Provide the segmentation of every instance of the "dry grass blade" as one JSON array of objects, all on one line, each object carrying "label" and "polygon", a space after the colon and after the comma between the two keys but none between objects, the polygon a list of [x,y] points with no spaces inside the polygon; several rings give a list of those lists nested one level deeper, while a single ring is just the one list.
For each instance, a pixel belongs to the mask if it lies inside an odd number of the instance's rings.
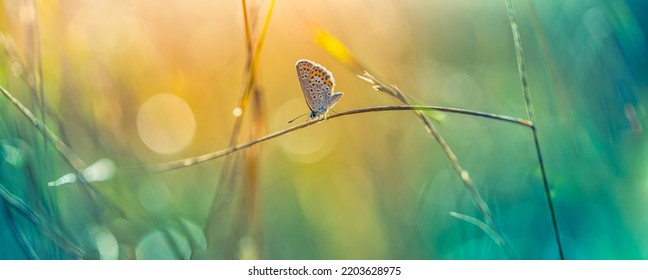
[{"label": "dry grass blade", "polygon": [[330,54],[347,67],[356,73],[360,73],[364,71],[365,67],[354,57],[349,49],[341,42],[334,37],[329,34],[326,30],[315,25],[311,25],[310,27],[316,42]]},{"label": "dry grass blade", "polygon": [[[246,1],[242,0],[242,6],[244,18],[247,60],[245,68],[243,89],[237,109],[241,113],[237,115],[230,139],[230,146],[235,145],[239,139],[244,116],[246,112],[252,96],[254,102],[261,102],[260,92],[257,88],[256,81],[256,74],[262,48],[263,48],[275,2],[274,0],[271,1],[255,46],[252,38],[253,30],[248,13],[248,6]],[[218,188],[213,197],[211,202],[210,211],[205,228],[208,236],[212,236],[209,233],[214,225],[214,216],[226,205],[231,201],[234,195],[234,185],[235,174],[239,172],[237,167],[240,166],[239,157],[233,157],[227,159],[223,166],[220,177],[218,181]],[[262,130],[260,120],[261,105],[255,103],[255,111],[253,117],[253,129],[251,137],[255,137],[255,134]],[[256,176],[256,172],[252,172],[257,168],[258,156],[257,152],[257,156],[251,155],[245,158],[246,172],[251,172],[247,175]],[[249,193],[256,188],[249,184],[254,184],[255,180],[249,181],[242,182],[247,186],[246,193]],[[238,232],[242,231],[240,225],[237,225],[235,231]],[[226,250],[231,253],[234,250]],[[231,255],[228,257],[232,258],[235,256]]]}]

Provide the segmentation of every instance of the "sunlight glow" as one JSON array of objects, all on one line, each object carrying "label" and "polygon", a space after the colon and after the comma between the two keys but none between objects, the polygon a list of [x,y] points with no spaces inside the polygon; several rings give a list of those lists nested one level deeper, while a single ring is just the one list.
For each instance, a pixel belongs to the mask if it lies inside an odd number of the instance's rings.
[{"label": "sunlight glow", "polygon": [[137,128],[140,137],[147,147],[158,153],[169,154],[178,152],[186,147],[191,141],[195,132],[196,122],[192,111],[188,104],[180,98],[174,95],[165,93],[157,95],[148,99],[141,107],[138,113],[137,120]]}]

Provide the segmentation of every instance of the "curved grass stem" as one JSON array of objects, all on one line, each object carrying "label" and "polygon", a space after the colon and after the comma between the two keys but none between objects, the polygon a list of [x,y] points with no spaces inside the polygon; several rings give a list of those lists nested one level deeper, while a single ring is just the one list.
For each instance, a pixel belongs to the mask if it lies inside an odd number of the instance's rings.
[{"label": "curved grass stem", "polygon": [[[244,144],[236,145],[226,149],[194,157],[169,162],[143,167],[139,167],[123,169],[121,173],[131,175],[162,172],[188,167],[232,154],[238,151],[289,133],[298,130],[320,123],[325,120],[311,121],[290,127],[256,139]],[[515,124],[530,128],[534,125],[528,120],[506,116],[476,111],[438,106],[399,105],[393,105],[391,106],[381,106],[362,108],[336,113],[328,116],[328,120],[350,115],[384,111],[437,111],[467,115],[481,117]]]}]

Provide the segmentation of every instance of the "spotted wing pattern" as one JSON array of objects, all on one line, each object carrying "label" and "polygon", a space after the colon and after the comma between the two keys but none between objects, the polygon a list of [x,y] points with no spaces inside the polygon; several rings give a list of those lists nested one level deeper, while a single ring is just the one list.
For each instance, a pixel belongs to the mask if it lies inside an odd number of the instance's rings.
[{"label": "spotted wing pattern", "polygon": [[297,62],[296,67],[298,76],[303,93],[307,104],[312,111],[311,118],[315,118],[326,113],[329,109],[333,107],[337,101],[341,98],[342,93],[337,93],[333,94],[333,90],[335,83],[332,73],[322,66],[306,59],[302,59]]}]

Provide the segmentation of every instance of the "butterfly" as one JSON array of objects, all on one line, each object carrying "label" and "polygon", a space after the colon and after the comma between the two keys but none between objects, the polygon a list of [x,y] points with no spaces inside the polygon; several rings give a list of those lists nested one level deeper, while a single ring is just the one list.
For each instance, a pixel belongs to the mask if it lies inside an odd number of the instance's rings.
[{"label": "butterfly", "polygon": [[307,59],[299,59],[296,64],[297,75],[307,104],[311,110],[310,119],[314,119],[322,117],[326,118],[326,114],[339,100],[343,96],[343,92],[333,93],[333,90],[335,83],[332,73],[322,66]]}]

